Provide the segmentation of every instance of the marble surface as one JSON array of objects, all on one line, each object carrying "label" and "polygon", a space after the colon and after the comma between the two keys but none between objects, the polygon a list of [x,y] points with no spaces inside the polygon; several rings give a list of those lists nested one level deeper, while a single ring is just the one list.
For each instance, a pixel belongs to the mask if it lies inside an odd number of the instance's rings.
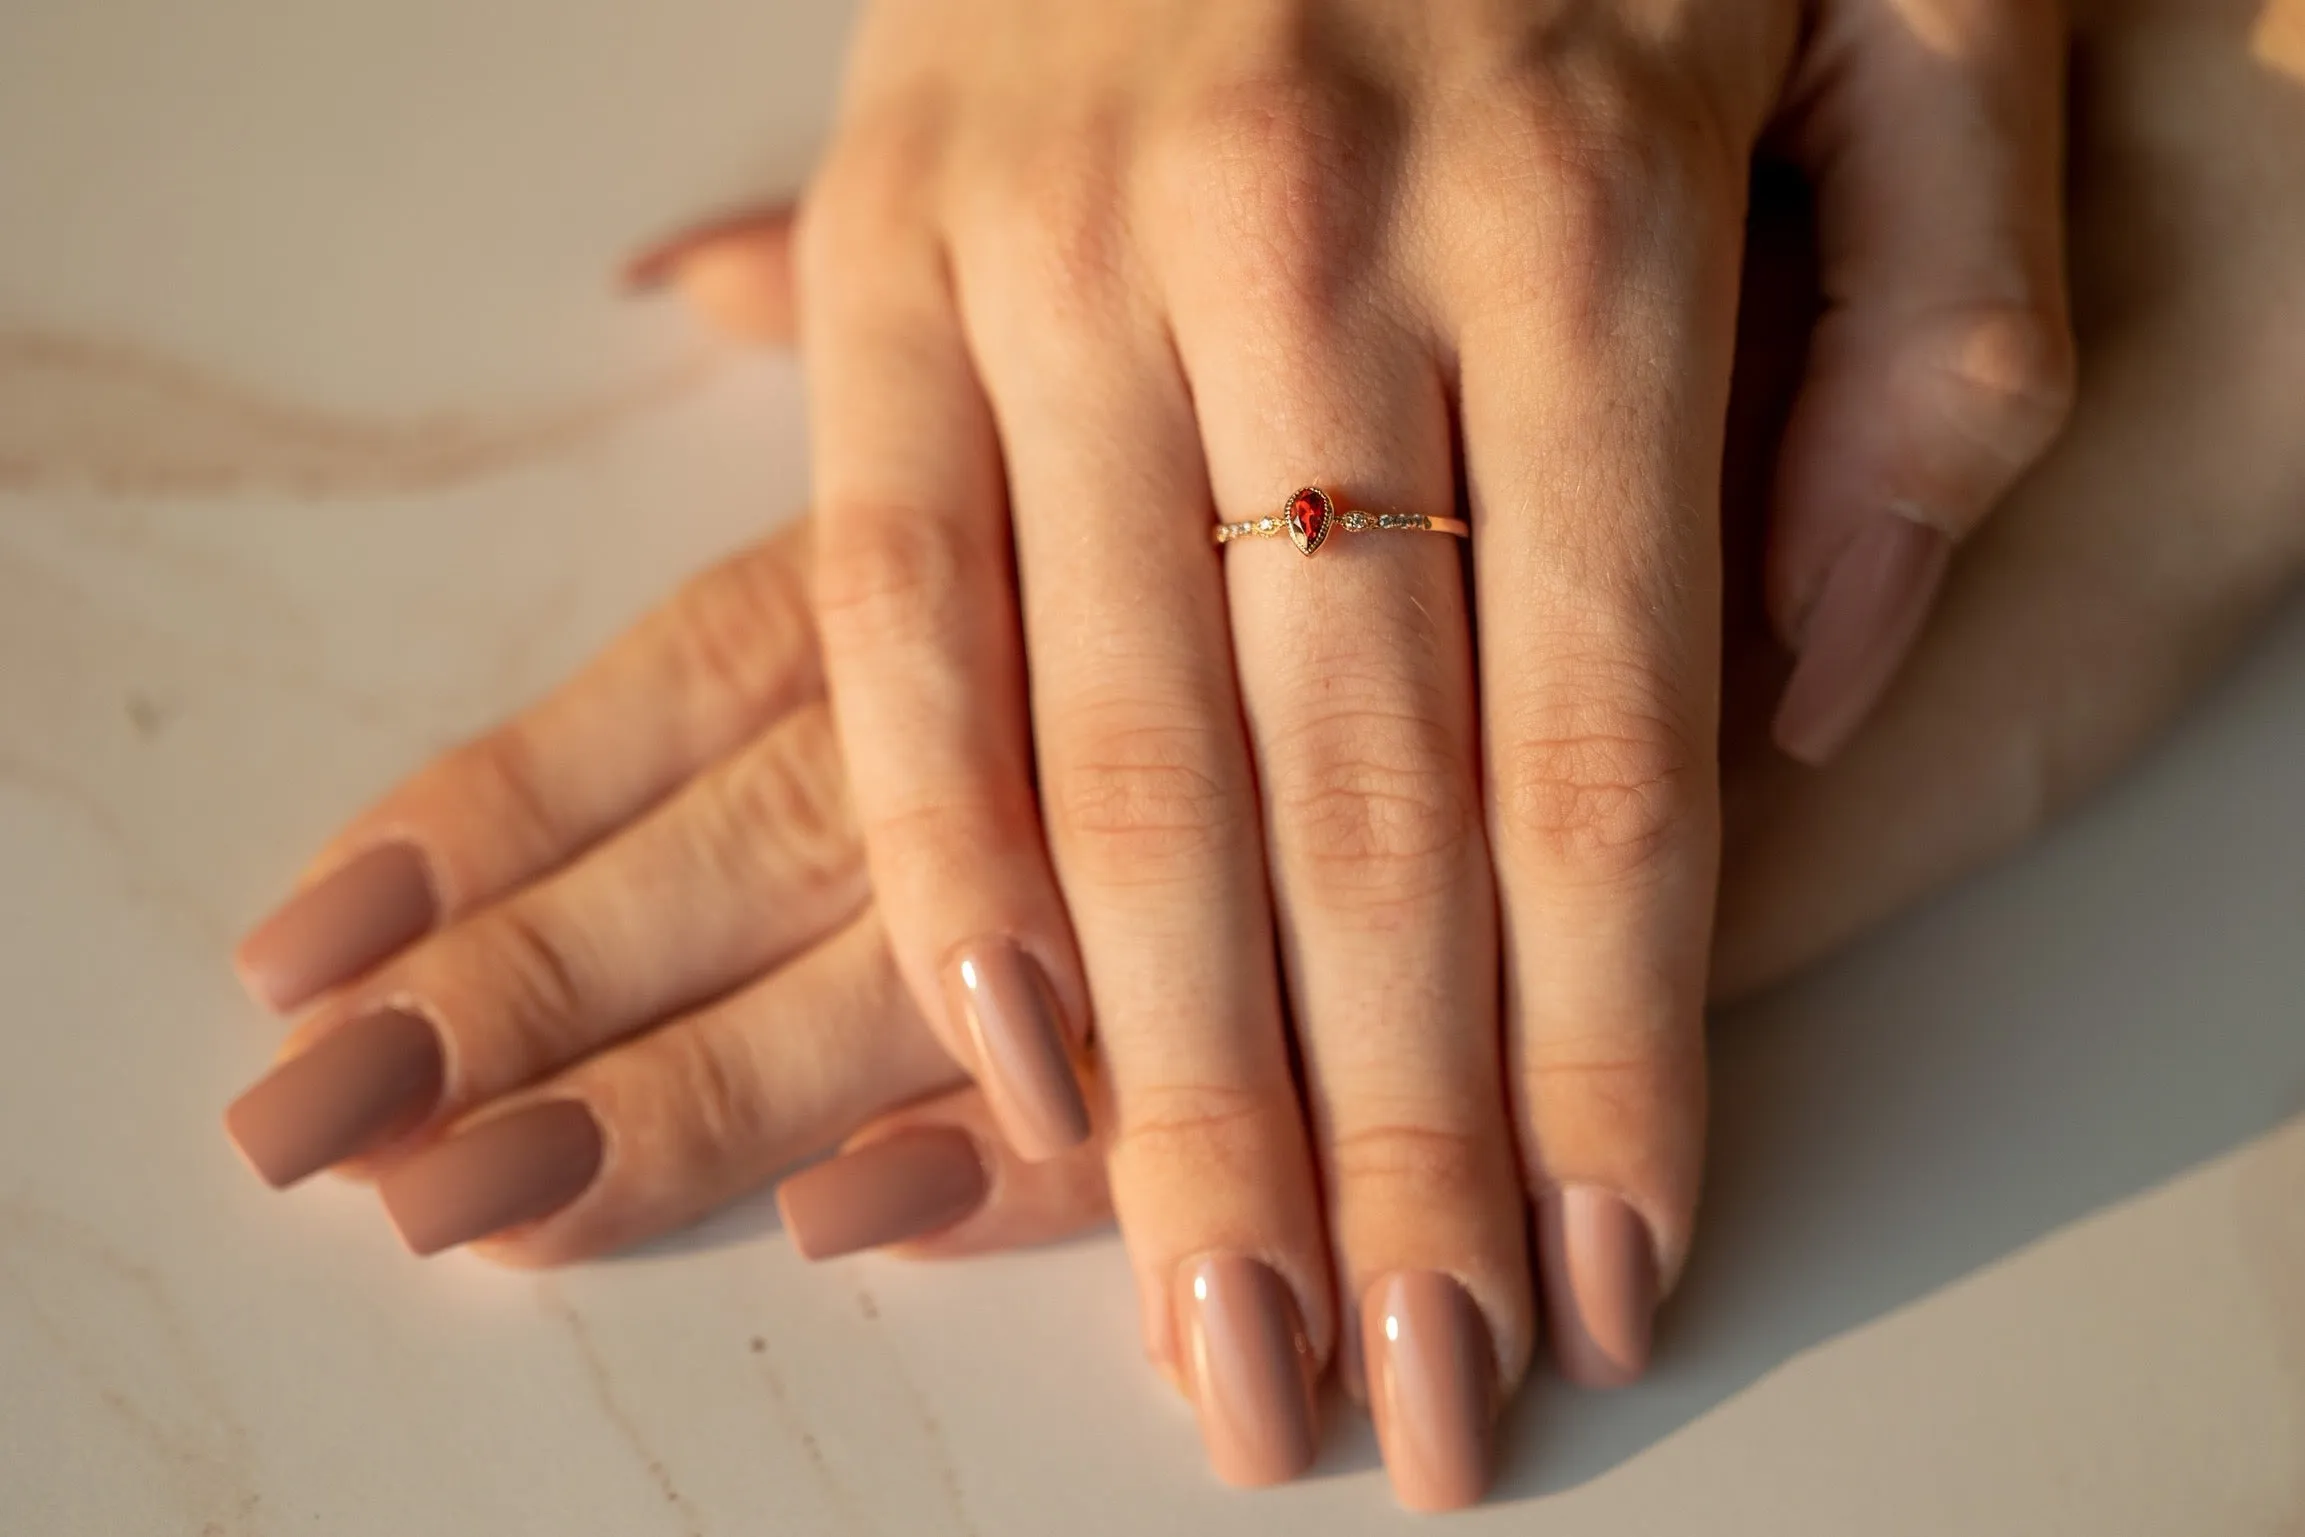
[{"label": "marble surface", "polygon": [[[669,309],[614,299],[603,276],[627,246],[696,210],[796,182],[820,138],[844,18],[836,6],[732,0],[526,5],[31,0],[0,11],[0,1331],[0,1531],[15,1537],[552,1534],[1377,1532],[1397,1528],[1365,1423],[1340,1410],[1316,1476],[1283,1492],[1228,1495],[1205,1474],[1188,1411],[1139,1364],[1124,1267],[1111,1240],[931,1272],[872,1258],[804,1267],[758,1201],[646,1252],[543,1279],[402,1254],[362,1191],[328,1180],[283,1199],[256,1186],[218,1135],[219,1107],[267,1059],[276,1031],[237,995],[225,951],[332,823],[424,757],[551,680],[696,563],[788,511],[803,487],[798,390],[789,365],[716,354]],[[1648,1386],[1603,1399],[1540,1383],[1514,1417],[1499,1500],[1451,1530],[2256,1537],[2305,1535],[2305,812],[2305,614],[2293,614],[2166,747],[2052,839],[1721,1028],[1719,1153],[1703,1250]]]}]

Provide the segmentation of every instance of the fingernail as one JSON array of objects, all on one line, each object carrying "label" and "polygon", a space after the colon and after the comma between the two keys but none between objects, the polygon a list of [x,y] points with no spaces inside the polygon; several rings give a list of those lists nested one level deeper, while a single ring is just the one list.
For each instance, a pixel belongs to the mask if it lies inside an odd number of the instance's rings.
[{"label": "fingernail", "polygon": [[1786,754],[1813,765],[1825,763],[1846,745],[1889,687],[1920,634],[1951,561],[1952,543],[1941,530],[1894,512],[1878,515],[1850,544],[1830,570],[1803,626],[1798,659],[1773,722],[1775,739]]},{"label": "fingernail", "polygon": [[981,1066],[987,1099],[1011,1146],[1027,1161],[1040,1162],[1087,1141],[1091,1126],[1053,994],[1038,965],[1016,943],[989,939],[964,948],[947,961],[944,978],[947,1006],[970,1038]]},{"label": "fingernail", "polygon": [[1482,1315],[1461,1284],[1437,1272],[1397,1272],[1382,1277],[1365,1292],[1361,1315],[1370,1407],[1396,1498],[1406,1509],[1424,1512],[1450,1511],[1479,1502],[1490,1478],[1495,1369],[1492,1346]]},{"label": "fingernail", "polygon": [[589,1109],[574,1100],[550,1100],[483,1120],[414,1155],[383,1178],[378,1189],[388,1214],[407,1247],[420,1257],[551,1215],[583,1193],[598,1172],[603,1152],[602,1135]]},{"label": "fingernail", "polygon": [[1645,1223],[1623,1200],[1598,1188],[1571,1186],[1539,1203],[1538,1244],[1548,1328],[1560,1370],[1570,1381],[1589,1387],[1619,1387],[1637,1380],[1647,1367],[1658,1282],[1653,1244]]},{"label": "fingernail", "polygon": [[298,893],[250,933],[237,950],[237,965],[246,985],[261,1003],[278,1012],[292,1010],[327,988],[360,973],[431,930],[438,916],[438,903],[424,859],[414,844],[395,840],[372,847]]},{"label": "fingernail", "polygon": [[920,1237],[951,1227],[980,1208],[989,1192],[988,1177],[972,1137],[948,1126],[907,1129],[847,1151],[786,1179],[777,1188],[776,1199],[788,1236],[805,1259],[822,1260]]},{"label": "fingernail", "polygon": [[1254,1487],[1289,1481],[1310,1466],[1316,1452],[1311,1349],[1290,1290],[1277,1273],[1260,1262],[1227,1253],[1186,1262],[1178,1276],[1179,1335],[1185,1351],[1184,1373],[1194,1401],[1207,1453],[1219,1478],[1236,1487]]},{"label": "fingernail", "polygon": [[349,1021],[275,1068],[233,1102],[224,1115],[228,1136],[263,1180],[277,1190],[372,1148],[419,1123],[438,1101],[444,1069],[438,1036],[428,1020],[403,1010],[386,1010]]}]

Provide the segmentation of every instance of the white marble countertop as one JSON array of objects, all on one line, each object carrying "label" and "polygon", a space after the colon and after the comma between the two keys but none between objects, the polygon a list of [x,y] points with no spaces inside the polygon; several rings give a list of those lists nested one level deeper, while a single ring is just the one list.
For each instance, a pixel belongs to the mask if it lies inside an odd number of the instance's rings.
[{"label": "white marble countertop", "polygon": [[[275,1198],[246,1176],[218,1131],[219,1108],[268,1058],[276,1029],[238,996],[225,953],[327,829],[422,758],[547,683],[690,568],[790,509],[803,483],[797,386],[788,365],[714,355],[670,308],[614,299],[604,276],[628,246],[693,212],[797,181],[820,135],[844,18],[833,5],[681,0],[671,5],[31,0],[0,13],[0,1338],[0,1532],[13,1537],[581,1534],[1374,1532],[1399,1528],[1365,1424],[1340,1410],[1315,1477],[1276,1493],[1228,1494],[1205,1473],[1188,1411],[1139,1362],[1124,1267],[1111,1240],[931,1272],[876,1258],[804,1267],[758,1201],[649,1252],[542,1279],[402,1253],[364,1192],[334,1181]],[[2305,614],[2294,614],[2171,743],[2043,845],[1721,1028],[1718,1153],[1700,1262],[1667,1321],[1652,1382],[1606,1399],[1539,1383],[1514,1418],[1498,1501],[1450,1525],[1465,1532],[2271,1537],[2305,1535],[2305,728]]]}]

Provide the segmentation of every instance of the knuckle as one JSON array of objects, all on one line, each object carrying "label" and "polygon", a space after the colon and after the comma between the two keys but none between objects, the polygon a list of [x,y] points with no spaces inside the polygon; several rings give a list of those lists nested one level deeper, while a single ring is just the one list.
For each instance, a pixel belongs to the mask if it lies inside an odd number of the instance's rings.
[{"label": "knuckle", "polygon": [[812,643],[806,598],[793,567],[777,547],[765,546],[747,551],[692,579],[677,595],[671,608],[672,646],[680,674],[699,681],[706,690],[758,709],[788,695],[801,674],[813,675]]},{"label": "knuckle", "polygon": [[1681,732],[1655,714],[1613,710],[1522,732],[1499,744],[1493,764],[1499,842],[1509,854],[1535,857],[1553,877],[1569,872],[1602,883],[1636,879],[1654,871],[1691,833],[1702,799],[1699,786],[1700,757]]},{"label": "knuckle", "polygon": [[845,125],[799,207],[794,235],[794,257],[803,280],[812,293],[838,283],[858,253],[919,225],[924,205],[923,190],[934,178],[940,153],[939,115],[921,103],[900,98],[853,116]]},{"label": "knuckle", "polygon": [[756,740],[729,761],[702,813],[688,827],[695,858],[704,868],[716,871],[730,890],[757,889],[765,866],[785,885],[806,893],[821,893],[861,869],[861,845],[840,756],[825,706],[812,705]]},{"label": "knuckle", "polygon": [[1599,325],[1624,296],[1658,288],[1703,250],[1710,222],[1727,227],[1726,200],[1742,178],[1708,120],[1689,120],[1685,110],[1661,111],[1656,100],[1688,101],[1687,92],[1664,97],[1627,67],[1591,64],[1522,69],[1495,91],[1497,109],[1468,122],[1457,173],[1466,182],[1454,203],[1474,224],[1490,304],[1509,309],[1539,306],[1589,327]]},{"label": "knuckle", "polygon": [[1165,1181],[1211,1178],[1231,1182],[1269,1177],[1276,1138],[1293,1133],[1293,1105],[1285,1113],[1269,1095],[1241,1087],[1205,1084],[1146,1086],[1121,1096],[1112,1158],[1128,1168],[1159,1169]]},{"label": "knuckle", "polygon": [[1215,765],[1219,754],[1210,733],[1195,726],[1141,724],[1092,726],[1054,753],[1047,784],[1051,822],[1059,840],[1086,879],[1105,885],[1159,885],[1193,878],[1210,870],[1243,841],[1242,799]]},{"label": "knuckle", "polygon": [[533,899],[521,898],[494,909],[484,937],[498,1022],[512,1035],[522,1040],[533,1060],[548,1061],[557,1055],[552,1043],[564,1033],[563,1026],[581,1016],[590,991],[582,956],[561,926],[548,918]]},{"label": "knuckle", "polygon": [[726,1042],[713,1032],[665,1031],[658,1044],[669,1107],[669,1127],[689,1147],[697,1164],[710,1168],[732,1163],[748,1166],[758,1161],[751,1155],[771,1137],[772,1115],[757,1075],[728,1051]]},{"label": "knuckle", "polygon": [[1302,865],[1311,877],[1316,900],[1363,898],[1387,902],[1417,901],[1443,890],[1460,876],[1480,832],[1471,773],[1437,742],[1438,728],[1423,718],[1368,709],[1338,713],[1275,744],[1296,761],[1275,774],[1272,793],[1274,836],[1284,861]]},{"label": "knuckle", "polygon": [[1329,1139],[1327,1157],[1331,1181],[1340,1192],[1401,1189],[1422,1200],[1459,1200],[1493,1182],[1506,1170],[1495,1142],[1458,1129],[1411,1122],[1374,1122],[1337,1129]]},{"label": "knuckle", "polygon": [[1352,90],[1306,66],[1286,65],[1239,74],[1199,92],[1166,143],[1165,200],[1223,251],[1260,307],[1277,312],[1283,323],[1319,324],[1339,309],[1342,292],[1376,256],[1388,146]]},{"label": "knuckle", "polygon": [[1128,250],[1120,211],[1126,203],[1111,129],[1093,122],[1049,134],[1034,147],[1021,151],[1000,179],[1001,193],[979,224],[996,248],[1000,265],[1009,276],[1000,291],[1067,316],[1110,309],[1124,291]]},{"label": "knuckle", "polygon": [[2076,346],[2064,314],[2052,309],[2011,306],[1990,308],[1962,317],[1947,374],[1983,419],[1967,423],[1985,442],[2002,445],[2009,456],[2026,462],[2039,453],[2065,424],[2073,407],[2077,383]]},{"label": "knuckle", "polygon": [[570,832],[547,787],[536,741],[517,721],[485,734],[459,749],[448,775],[450,782],[472,787],[471,799],[485,808],[497,835],[528,855],[539,856],[566,846]]},{"label": "knuckle", "polygon": [[985,595],[1003,590],[1005,575],[985,539],[970,535],[945,508],[852,498],[828,507],[820,536],[814,597],[827,636],[864,639],[870,644],[937,639],[961,634],[972,614],[980,614]]}]

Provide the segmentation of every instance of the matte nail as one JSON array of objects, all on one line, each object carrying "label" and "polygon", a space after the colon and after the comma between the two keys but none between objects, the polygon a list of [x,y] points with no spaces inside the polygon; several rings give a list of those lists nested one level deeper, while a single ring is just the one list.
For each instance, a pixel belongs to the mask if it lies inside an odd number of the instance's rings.
[{"label": "matte nail", "polygon": [[1803,625],[1798,660],[1780,702],[1773,729],[1776,742],[1790,756],[1811,764],[1823,764],[1845,747],[1886,692],[1921,633],[1950,564],[1953,544],[1940,530],[1896,513],[1881,513],[1854,539],[1833,565]]},{"label": "matte nail", "polygon": [[444,1071],[439,1040],[431,1022],[404,1010],[386,1010],[352,1020],[325,1034],[299,1054],[277,1065],[229,1107],[224,1118],[228,1136],[263,1180],[281,1189],[346,1159],[371,1150],[419,1123],[438,1101]]},{"label": "matte nail", "polygon": [[388,1214],[408,1248],[418,1255],[427,1255],[551,1215],[583,1193],[599,1170],[604,1144],[597,1122],[585,1105],[571,1100],[549,1100],[483,1120],[418,1153],[383,1177],[378,1188]]},{"label": "matte nail", "polygon": [[967,946],[948,959],[943,978],[947,1006],[974,1046],[987,1099],[1010,1145],[1026,1161],[1041,1162],[1088,1140],[1091,1125],[1052,990],[1037,963],[1013,942],[998,938]]},{"label": "matte nail", "polygon": [[431,930],[438,918],[438,902],[422,852],[409,842],[393,840],[364,851],[293,896],[242,941],[236,960],[245,984],[261,1003],[277,1011],[290,1011],[326,989],[359,974]]},{"label": "matte nail", "polygon": [[1177,1278],[1178,1333],[1185,1350],[1184,1370],[1212,1467],[1224,1482],[1243,1488],[1290,1481],[1311,1465],[1316,1449],[1312,1351],[1291,1292],[1280,1276],[1267,1265],[1238,1255],[1220,1254],[1185,1262]]},{"label": "matte nail", "polygon": [[1545,1199],[1538,1208],[1538,1245],[1548,1327],[1558,1365],[1567,1379],[1588,1387],[1620,1387],[1637,1380],[1647,1367],[1658,1284],[1655,1251],[1647,1226],[1628,1204],[1609,1192],[1590,1186],[1571,1186]]},{"label": "matte nail", "polygon": [[952,1226],[978,1210],[989,1192],[989,1181],[973,1137],[952,1127],[920,1127],[900,1131],[835,1156],[781,1182],[775,1196],[788,1235],[805,1259],[822,1260],[921,1237]]},{"label": "matte nail", "polygon": [[1406,1508],[1427,1513],[1453,1510],[1479,1502],[1489,1483],[1496,1376],[1492,1344],[1482,1315],[1464,1288],[1450,1276],[1434,1272],[1397,1272],[1381,1277],[1366,1290],[1360,1312],[1370,1407],[1396,1498]]}]

